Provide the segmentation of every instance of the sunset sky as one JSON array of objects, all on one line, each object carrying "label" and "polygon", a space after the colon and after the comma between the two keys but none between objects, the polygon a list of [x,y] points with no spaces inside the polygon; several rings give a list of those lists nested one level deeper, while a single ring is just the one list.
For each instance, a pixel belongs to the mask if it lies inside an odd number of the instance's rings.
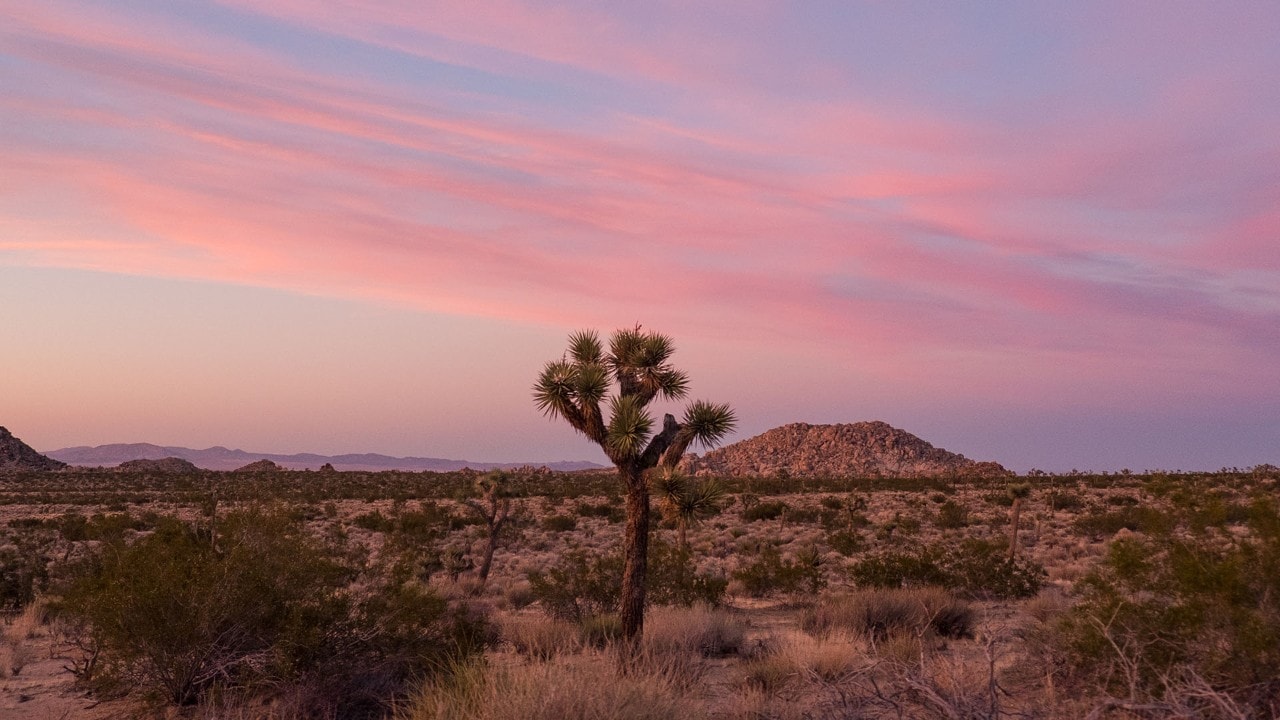
[{"label": "sunset sky", "polygon": [[372,452],[492,461],[604,460],[587,440],[536,412],[530,388],[543,363],[562,354],[569,331],[642,325],[674,336],[695,397],[732,403],[742,420],[735,441],[788,422],[886,421],[950,450],[1020,470],[1213,469],[1280,461],[1280,4],[1275,2],[697,2],[470,2],[0,1],[0,423],[40,450],[117,442],[236,447],[255,452]]}]

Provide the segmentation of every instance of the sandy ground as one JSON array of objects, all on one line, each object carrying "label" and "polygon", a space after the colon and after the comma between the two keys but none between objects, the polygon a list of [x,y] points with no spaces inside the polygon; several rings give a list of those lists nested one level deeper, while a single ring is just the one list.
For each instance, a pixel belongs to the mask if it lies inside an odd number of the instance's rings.
[{"label": "sandy ground", "polygon": [[[102,720],[135,717],[134,709],[130,703],[101,703],[76,686],[74,677],[66,668],[69,660],[61,655],[45,627],[24,627],[20,621],[3,628],[3,641],[0,645],[0,717],[4,720]],[[19,674],[13,675],[15,654],[19,659]]]}]

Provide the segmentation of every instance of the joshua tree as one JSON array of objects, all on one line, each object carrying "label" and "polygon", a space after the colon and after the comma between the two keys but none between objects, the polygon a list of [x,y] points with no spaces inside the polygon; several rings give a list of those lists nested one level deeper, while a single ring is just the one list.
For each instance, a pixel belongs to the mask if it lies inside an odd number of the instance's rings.
[{"label": "joshua tree", "polygon": [[487,540],[478,575],[482,588],[487,581],[499,535],[511,513],[511,502],[506,485],[508,475],[499,469],[479,477],[475,483],[475,489],[480,498],[467,498],[462,501],[468,508],[485,522],[487,527]]},{"label": "joshua tree", "polygon": [[[697,401],[688,406],[681,421],[666,413],[661,430],[653,434],[653,421],[645,409],[656,398],[675,400],[687,396],[688,376],[667,363],[675,349],[671,339],[659,333],[647,332],[638,327],[616,331],[611,337],[607,353],[595,331],[582,331],[570,335],[567,355],[546,365],[533,388],[536,406],[550,417],[560,417],[601,448],[618,469],[619,477],[626,489],[626,519],[621,606],[622,631],[626,640],[633,640],[642,632],[645,603],[650,511],[646,471],[660,465],[672,469],[695,440],[708,447],[715,444],[735,428],[736,416],[728,405]],[[607,404],[608,419],[601,410]],[[609,394],[616,382],[616,393]]]},{"label": "joshua tree", "polygon": [[1006,490],[1008,497],[1012,500],[1011,513],[1011,529],[1009,553],[1009,563],[1015,559],[1019,529],[1020,516],[1022,501],[1030,495],[1030,485],[1025,483],[1009,485]]},{"label": "joshua tree", "polygon": [[653,483],[653,489],[664,509],[664,515],[668,515],[674,519],[677,529],[677,546],[681,551],[688,550],[687,531],[689,527],[714,514],[720,509],[725,492],[723,485],[713,479],[706,479],[695,484],[679,473],[666,472]]}]

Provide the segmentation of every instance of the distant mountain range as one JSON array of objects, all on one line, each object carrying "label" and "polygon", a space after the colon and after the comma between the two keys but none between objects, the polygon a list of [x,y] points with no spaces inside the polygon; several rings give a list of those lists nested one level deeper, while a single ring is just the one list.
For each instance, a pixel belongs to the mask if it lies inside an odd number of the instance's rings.
[{"label": "distant mountain range", "polygon": [[[736,477],[873,477],[1004,476],[1013,474],[995,462],[978,462],[934,446],[916,436],[880,421],[830,425],[789,424],[710,452],[703,456],[687,455],[682,465],[686,471]],[[113,467],[136,461],[153,461],[174,458],[169,464],[176,466],[185,461],[207,470],[236,470],[252,464],[253,468],[269,468],[268,461],[283,469],[319,469],[326,464],[339,471],[454,471],[466,468],[482,471],[523,467],[546,467],[554,471],[595,470],[605,466],[585,461],[499,463],[420,457],[394,457],[377,454],[350,454],[340,455],[251,453],[219,446],[201,450],[141,443],[66,448],[45,453],[51,461],[14,445],[0,455],[0,468],[6,455],[30,465],[38,459],[57,467],[57,460],[74,466]]]},{"label": "distant mountain range", "polygon": [[338,471],[382,471],[386,470],[447,472],[468,468],[481,471],[522,467],[546,467],[555,471],[573,471],[602,468],[599,464],[583,461],[500,463],[421,457],[395,457],[378,454],[349,454],[330,456],[309,453],[291,454],[254,453],[218,446],[200,450],[182,447],[162,446],[144,443],[102,445],[94,447],[83,446],[66,448],[45,452],[47,456],[74,466],[113,467],[132,460],[157,460],[165,458],[180,458],[207,470],[235,470],[255,461],[269,460],[286,469],[318,469],[327,463]]}]

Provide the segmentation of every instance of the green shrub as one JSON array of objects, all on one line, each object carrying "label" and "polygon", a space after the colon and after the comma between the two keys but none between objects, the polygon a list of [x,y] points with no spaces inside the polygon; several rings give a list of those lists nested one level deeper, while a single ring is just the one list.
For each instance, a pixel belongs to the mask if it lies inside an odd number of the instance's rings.
[{"label": "green shrub", "polygon": [[1106,496],[1105,500],[1105,504],[1114,507],[1132,507],[1139,504],[1138,498],[1130,494],[1122,493],[1118,493]]},{"label": "green shrub", "polygon": [[1193,534],[1183,537],[1135,538],[1115,541],[1097,569],[1080,581],[1081,599],[1061,623],[1063,643],[1074,668],[1094,678],[1112,691],[1161,697],[1166,691],[1169,679],[1191,672],[1254,713],[1247,716],[1266,717],[1280,702],[1280,570],[1280,520],[1275,499],[1254,503],[1249,534],[1224,544],[1215,534]]},{"label": "green shrub", "polygon": [[969,524],[968,509],[952,500],[945,500],[938,508],[935,524],[942,529],[957,529],[965,527]]},{"label": "green shrub", "polygon": [[621,505],[605,501],[598,504],[592,504],[585,501],[580,501],[575,506],[574,511],[580,517],[597,517],[604,518],[610,523],[621,522],[624,518],[625,514]]},{"label": "green shrub", "polygon": [[742,517],[744,521],[751,522],[776,519],[783,515],[788,509],[787,505],[780,501],[772,501],[768,502],[759,502],[747,508],[742,511]]},{"label": "green shrub", "polygon": [[769,546],[762,549],[759,555],[751,562],[735,571],[732,576],[741,583],[748,594],[753,597],[763,597],[776,593],[797,593],[805,589],[815,591],[825,585],[825,578],[820,562],[816,562],[820,557],[815,550],[803,552],[794,560],[784,560],[776,548]]},{"label": "green shrub", "polygon": [[860,560],[851,568],[851,576],[858,585],[889,588],[919,586],[939,586],[974,598],[1013,598],[1033,596],[1039,591],[1046,573],[1040,565],[1021,557],[1009,561],[1006,544],[977,539],[968,539],[957,545],[923,545],[913,549],[884,551]]},{"label": "green shrub", "polygon": [[1081,493],[1073,491],[1063,490],[1051,492],[1045,497],[1045,501],[1051,509],[1076,512],[1082,509],[1086,506],[1085,500]]},{"label": "green shrub", "polygon": [[1103,537],[1113,535],[1122,529],[1150,534],[1168,533],[1173,527],[1174,521],[1169,512],[1145,506],[1128,506],[1117,510],[1080,516],[1074,522],[1075,529],[1082,534],[1098,537]]},{"label": "green shrub", "polygon": [[826,537],[827,544],[834,550],[844,556],[852,556],[863,551],[865,547],[865,543],[861,535],[855,531],[842,530],[829,533]]},{"label": "green shrub", "polygon": [[542,520],[541,525],[543,529],[553,532],[566,532],[576,530],[576,518],[566,515],[551,515]]},{"label": "green shrub", "polygon": [[911,550],[884,551],[862,558],[854,564],[850,571],[852,579],[860,586],[884,588],[896,588],[912,586],[946,586],[950,578],[944,569],[944,557],[940,548],[932,546],[922,546]]},{"label": "green shrub", "polygon": [[352,523],[356,526],[369,531],[385,533],[395,530],[395,522],[391,519],[385,516],[378,510],[374,510],[356,516],[352,519]]},{"label": "green shrub", "polygon": [[97,659],[80,663],[86,679],[108,686],[123,682],[157,694],[175,704],[194,704],[220,688],[276,687],[291,683],[327,689],[319,714],[387,703],[413,679],[443,662],[477,651],[485,641],[484,619],[454,610],[422,586],[383,573],[361,578],[361,569],[347,564],[342,553],[324,547],[283,514],[231,513],[219,521],[216,540],[172,518],[159,523],[155,532],[132,543],[113,539],[73,570],[57,610],[78,633],[77,643]]},{"label": "green shrub", "polygon": [[[549,616],[579,623],[585,618],[618,613],[623,566],[621,552],[598,555],[590,555],[580,550],[563,555],[559,562],[547,570],[528,573],[531,593]],[[687,606],[700,603],[713,606],[721,604],[728,582],[725,578],[696,572],[690,551],[656,539],[650,545],[647,572],[647,599],[650,604]]]},{"label": "green shrub", "polygon": [[980,598],[1023,598],[1035,596],[1042,586],[1046,573],[1042,566],[1022,556],[1009,561],[1007,543],[971,538],[952,548],[944,554],[944,564],[947,580],[944,586],[969,597]]},{"label": "green shrub", "polygon": [[24,530],[16,533],[6,539],[0,539],[0,615],[15,615],[34,600],[36,596],[45,590],[49,581],[49,566],[52,560],[52,540],[47,531]]},{"label": "green shrub", "polygon": [[789,522],[800,523],[813,523],[819,520],[820,515],[819,510],[810,508],[794,508],[786,511],[786,518]]},{"label": "green shrub", "polygon": [[702,604],[714,607],[722,605],[728,582],[728,578],[697,572],[691,550],[656,539],[650,543],[648,573],[648,600],[651,604],[687,606]]},{"label": "green shrub", "polygon": [[618,612],[623,563],[620,553],[590,555],[580,550],[564,554],[558,563],[544,571],[535,571],[527,574],[531,592],[546,613],[554,618],[578,622],[588,617]]}]

